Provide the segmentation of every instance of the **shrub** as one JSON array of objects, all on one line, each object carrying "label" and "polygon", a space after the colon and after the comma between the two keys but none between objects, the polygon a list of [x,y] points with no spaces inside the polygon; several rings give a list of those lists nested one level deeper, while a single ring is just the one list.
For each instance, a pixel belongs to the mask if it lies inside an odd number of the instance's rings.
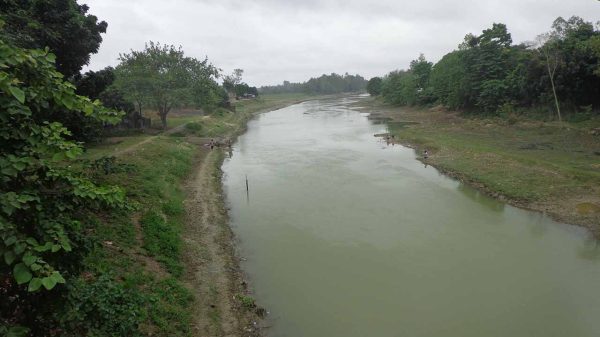
[{"label": "shrub", "polygon": [[138,327],[144,318],[143,308],[145,300],[136,289],[127,288],[121,283],[116,281],[109,275],[102,275],[92,280],[78,279],[69,286],[68,308],[64,314],[59,318],[65,328],[61,335],[66,336],[139,336]]}]

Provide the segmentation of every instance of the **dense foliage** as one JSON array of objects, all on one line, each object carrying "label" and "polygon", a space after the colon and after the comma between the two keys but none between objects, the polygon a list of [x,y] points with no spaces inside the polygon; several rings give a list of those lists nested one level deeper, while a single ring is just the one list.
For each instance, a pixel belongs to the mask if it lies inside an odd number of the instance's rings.
[{"label": "dense foliage", "polygon": [[[58,71],[64,75],[66,79],[71,80],[78,76],[81,68],[89,62],[90,55],[97,52],[102,40],[101,35],[106,31],[107,25],[104,21],[99,21],[95,16],[87,14],[88,9],[87,5],[80,5],[74,0],[38,0],[34,1],[18,0],[0,1],[0,18],[5,22],[5,26],[0,32],[0,38],[18,47],[29,49],[41,49],[48,48],[56,57],[55,63]],[[45,116],[46,120],[60,123],[70,130],[69,138],[78,141],[86,142],[98,140],[102,136],[103,127],[102,123],[84,114],[71,112],[64,110],[57,109]]]},{"label": "dense foliage", "polygon": [[2,35],[3,39],[23,48],[34,49],[43,49],[47,47],[56,55],[56,65],[58,70],[68,78],[78,74],[82,67],[89,62],[90,54],[96,53],[102,41],[100,34],[106,32],[107,22],[99,21],[96,17],[87,13],[89,9],[87,5],[80,5],[74,0],[2,0],[0,4],[0,18],[7,23]]},{"label": "dense foliage", "polygon": [[384,77],[381,87],[381,94],[387,102],[400,105],[441,104],[449,108],[488,114],[511,113],[520,108],[539,108],[557,115],[560,120],[560,108],[572,112],[590,113],[600,108],[600,33],[592,24],[577,17],[568,19],[558,18],[553,22],[552,31],[539,37],[536,43],[514,45],[510,34],[504,24],[495,24],[477,36],[468,34],[458,48],[442,57],[435,65],[425,59],[423,55],[411,62],[409,69],[391,72]]},{"label": "dense foliage", "polygon": [[120,63],[115,70],[116,79],[113,86],[123,93],[128,100],[135,102],[140,113],[144,106],[150,106],[157,111],[164,128],[167,124],[167,116],[173,107],[191,105],[206,108],[214,107],[222,101],[222,88],[216,83],[216,79],[219,75],[219,71],[205,59],[201,61],[190,57],[186,57],[182,49],[172,46],[149,42],[143,50],[120,55]]},{"label": "dense foliage", "polygon": [[262,93],[298,93],[321,94],[331,94],[347,92],[356,92],[366,90],[367,82],[361,75],[349,75],[347,72],[344,76],[333,73],[330,75],[322,75],[317,78],[312,78],[306,82],[302,83],[292,83],[288,81],[284,81],[283,84],[274,86],[263,86],[258,90]]},{"label": "dense foliage", "polygon": [[135,125],[136,121],[141,117],[141,114],[137,114],[133,103],[125,99],[124,94],[113,85],[115,78],[114,68],[110,67],[97,71],[89,71],[82,75],[78,75],[74,77],[74,81],[77,88],[76,93],[80,95],[88,97],[91,99],[99,99],[104,106],[116,110],[126,112],[126,118],[130,120],[130,125]]},{"label": "dense foliage", "polygon": [[380,77],[373,77],[368,81],[366,89],[368,93],[372,96],[377,96],[381,94],[382,82],[382,78]]},{"label": "dense foliage", "polygon": [[[30,328],[45,329],[47,316],[40,313],[55,310],[63,303],[60,296],[51,296],[44,294],[78,273],[86,246],[85,230],[90,226],[88,213],[98,209],[121,207],[124,201],[124,192],[118,187],[97,185],[73,167],[74,161],[83,151],[79,144],[67,139],[70,134],[69,130],[57,122],[48,121],[47,116],[58,110],[64,113],[79,113],[103,123],[111,123],[120,121],[121,114],[106,109],[97,101],[93,101],[86,97],[76,95],[74,86],[62,80],[63,76],[54,67],[55,56],[46,50],[30,50],[19,48],[0,40],[0,135],[3,144],[0,150],[0,253],[3,259],[0,269],[0,293],[2,297],[0,308],[2,326],[25,325]],[[13,327],[13,332],[26,330]]]}]

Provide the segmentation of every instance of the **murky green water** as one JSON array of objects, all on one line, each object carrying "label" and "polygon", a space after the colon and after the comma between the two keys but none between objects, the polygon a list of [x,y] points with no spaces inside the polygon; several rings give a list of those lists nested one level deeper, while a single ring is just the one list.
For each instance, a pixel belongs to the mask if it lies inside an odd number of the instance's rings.
[{"label": "murky green water", "polygon": [[[385,125],[371,123],[364,115],[348,108],[349,99],[308,102],[265,114],[249,124],[248,132],[235,144],[232,158],[224,163],[224,184],[231,210],[232,224],[240,242],[241,253],[247,260],[243,263],[259,304],[270,310],[267,335],[303,337],[397,336],[416,337],[600,337],[600,247],[578,228],[555,223],[543,215],[514,208],[490,199],[418,162],[412,149],[388,145],[372,135],[385,131]],[[246,195],[245,174],[249,182],[249,196]]]}]

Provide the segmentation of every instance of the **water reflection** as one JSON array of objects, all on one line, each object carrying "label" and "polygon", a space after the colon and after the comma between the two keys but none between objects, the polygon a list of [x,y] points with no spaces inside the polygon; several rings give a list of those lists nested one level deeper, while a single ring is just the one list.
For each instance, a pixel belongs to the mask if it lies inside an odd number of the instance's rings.
[{"label": "water reflection", "polygon": [[545,214],[541,213],[531,213],[531,217],[535,219],[531,222],[530,231],[531,237],[540,238],[549,230],[548,218]]},{"label": "water reflection", "polygon": [[458,185],[457,190],[463,194],[463,195],[481,205],[495,212],[504,212],[505,204],[494,199],[490,197],[478,190],[466,185],[462,183]]},{"label": "water reflection", "polygon": [[589,237],[584,243],[582,247],[578,250],[578,254],[581,258],[592,261],[600,261],[600,242],[592,237]]}]

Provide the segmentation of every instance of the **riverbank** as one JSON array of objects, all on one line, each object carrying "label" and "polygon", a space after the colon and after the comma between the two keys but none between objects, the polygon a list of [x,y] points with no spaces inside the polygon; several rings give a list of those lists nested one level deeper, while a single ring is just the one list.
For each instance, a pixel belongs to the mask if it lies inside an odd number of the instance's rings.
[{"label": "riverbank", "polygon": [[254,324],[262,313],[248,294],[234,249],[234,238],[229,226],[220,180],[221,166],[226,149],[220,148],[211,151],[206,145],[211,139],[221,140],[232,139],[243,131],[248,120],[257,114],[319,97],[296,95],[269,95],[259,99],[236,102],[236,112],[220,111],[207,116],[194,112],[177,112],[170,117],[168,131],[109,138],[88,150],[83,158],[105,168],[104,173],[97,178],[103,182],[123,186],[127,192],[131,210],[117,214],[103,214],[96,234],[101,244],[91,253],[82,279],[91,289],[107,276],[111,284],[127,295],[120,305],[125,311],[115,314],[112,324],[121,327],[121,321],[126,321],[129,328],[136,325],[139,334],[153,336],[253,336],[259,333]]},{"label": "riverbank", "polygon": [[444,173],[476,187],[490,195],[519,207],[546,213],[558,221],[587,227],[598,239],[600,233],[600,137],[593,132],[600,126],[600,120],[591,120],[576,124],[566,123],[562,127],[558,123],[520,119],[509,122],[501,119],[465,118],[455,112],[449,112],[442,109],[431,109],[390,106],[369,96],[356,104],[363,110],[371,113],[370,118],[388,123],[391,134],[403,144],[414,147],[420,155],[426,148],[430,154],[428,159],[419,155],[420,160],[437,168]]}]

